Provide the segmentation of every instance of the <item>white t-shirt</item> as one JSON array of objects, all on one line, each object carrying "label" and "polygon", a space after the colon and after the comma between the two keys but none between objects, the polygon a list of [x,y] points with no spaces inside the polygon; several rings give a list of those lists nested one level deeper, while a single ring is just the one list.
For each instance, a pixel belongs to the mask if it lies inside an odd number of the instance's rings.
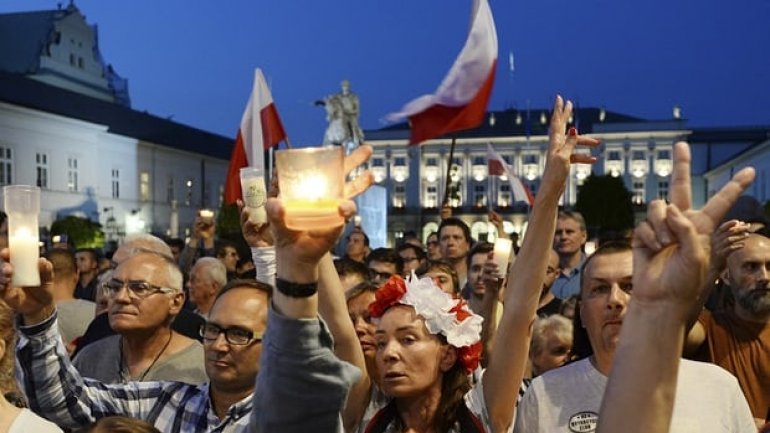
[{"label": "white t-shirt", "polygon": [[[534,379],[518,407],[514,433],[589,433],[595,431],[604,390],[608,379],[595,368],[588,358],[560,367]],[[742,433],[757,431],[747,403],[734,377],[720,367],[712,364],[690,361],[682,359],[680,365],[670,433],[709,432],[723,432]]]},{"label": "white t-shirt", "polygon": [[10,426],[8,433],[27,433],[31,432],[38,433],[63,433],[63,430],[54,424],[33,413],[28,409],[22,409],[21,413],[16,418]]}]

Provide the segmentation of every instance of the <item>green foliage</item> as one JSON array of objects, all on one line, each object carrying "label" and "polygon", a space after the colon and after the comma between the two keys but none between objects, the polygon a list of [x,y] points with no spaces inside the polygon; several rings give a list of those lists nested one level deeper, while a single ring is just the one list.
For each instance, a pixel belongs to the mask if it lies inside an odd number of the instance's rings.
[{"label": "green foliage", "polygon": [[216,223],[216,232],[219,238],[230,239],[234,237],[241,237],[241,232],[239,214],[236,204],[223,204],[219,210]]},{"label": "green foliage", "polygon": [[634,212],[631,193],[625,186],[621,178],[608,175],[600,176],[590,175],[579,189],[575,209],[583,215],[590,231],[594,232],[610,230],[619,231],[634,228]]},{"label": "green foliage", "polygon": [[76,248],[102,248],[105,243],[105,236],[102,230],[101,224],[84,218],[73,216],[67,216],[66,218],[55,221],[52,225],[50,231],[51,236],[66,234],[72,241]]}]

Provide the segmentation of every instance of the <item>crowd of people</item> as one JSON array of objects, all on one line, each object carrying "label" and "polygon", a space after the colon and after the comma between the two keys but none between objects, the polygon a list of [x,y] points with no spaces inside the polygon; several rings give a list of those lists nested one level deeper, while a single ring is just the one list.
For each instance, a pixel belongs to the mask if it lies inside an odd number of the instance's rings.
[{"label": "crowd of people", "polygon": [[[394,248],[370,248],[368,235],[358,226],[342,239],[343,227],[309,231],[288,230],[280,197],[272,196],[266,206],[268,225],[251,223],[247,208],[241,207],[242,234],[252,256],[241,261],[236,245],[217,239],[211,222],[199,216],[187,241],[165,241],[151,235],[129,235],[104,265],[95,251],[52,247],[39,262],[41,287],[12,287],[11,250],[1,249],[0,296],[0,431],[229,432],[619,432],[753,432],[769,428],[770,402],[770,219],[743,193],[753,180],[752,169],[740,171],[700,209],[692,209],[688,146],[677,142],[670,202],[650,201],[646,219],[629,235],[603,241],[591,255],[584,250],[589,234],[581,214],[558,207],[572,163],[592,164],[596,158],[573,150],[600,144],[568,125],[573,105],[557,97],[552,114],[545,170],[521,245],[515,238],[510,266],[498,266],[492,243],[474,240],[464,220],[444,214],[438,229],[424,240],[408,235]],[[369,172],[358,170],[359,175],[348,183],[339,212],[349,220],[356,213],[352,199],[373,182]],[[371,147],[361,146],[345,159],[346,172],[353,171],[371,157]],[[506,237],[499,214],[490,216],[500,235]],[[331,255],[338,242],[344,243],[344,256]]]}]

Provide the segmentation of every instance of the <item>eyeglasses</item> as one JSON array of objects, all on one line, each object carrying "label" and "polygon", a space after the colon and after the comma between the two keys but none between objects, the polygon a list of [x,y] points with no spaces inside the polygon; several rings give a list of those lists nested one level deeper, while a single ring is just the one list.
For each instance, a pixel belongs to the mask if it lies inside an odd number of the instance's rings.
[{"label": "eyeglasses", "polygon": [[113,297],[117,295],[121,291],[123,287],[127,287],[130,294],[139,299],[143,299],[157,293],[172,293],[178,291],[176,290],[151,284],[145,281],[137,280],[130,280],[126,282],[116,279],[112,279],[104,284],[103,288],[108,296]]},{"label": "eyeglasses", "polygon": [[232,345],[247,345],[253,342],[262,342],[262,336],[257,336],[256,332],[237,327],[223,328],[213,323],[207,322],[200,327],[200,334],[203,339],[207,341],[213,341],[217,339],[220,334],[224,334],[227,342]]},{"label": "eyeglasses", "polygon": [[372,269],[370,269],[370,278],[375,282],[388,280],[393,274],[394,273],[386,272],[378,272]]}]

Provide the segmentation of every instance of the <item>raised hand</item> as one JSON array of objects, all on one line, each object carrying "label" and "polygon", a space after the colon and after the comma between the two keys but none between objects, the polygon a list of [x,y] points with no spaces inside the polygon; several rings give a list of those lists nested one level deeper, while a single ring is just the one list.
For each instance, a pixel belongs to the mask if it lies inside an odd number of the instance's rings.
[{"label": "raised hand", "polygon": [[726,268],[726,258],[733,252],[743,247],[743,241],[750,232],[750,225],[737,220],[729,220],[720,225],[715,231],[711,238],[711,249],[710,268],[716,272],[720,272]]},{"label": "raised hand", "polygon": [[40,258],[38,264],[40,274],[41,286],[37,287],[13,287],[12,283],[13,273],[13,267],[9,261],[9,248],[4,248],[0,253],[2,261],[0,276],[0,296],[10,307],[23,316],[26,325],[32,325],[43,321],[53,313],[54,303],[51,289],[53,277],[53,265],[46,259]]},{"label": "raised hand", "polygon": [[674,146],[674,171],[672,175],[672,203],[668,205],[660,199],[652,202],[648,205],[647,219],[636,228],[634,238],[634,299],[639,302],[674,301],[692,306],[702,295],[701,290],[708,266],[708,256],[710,249],[710,236],[719,222],[727,211],[752,182],[755,174],[753,168],[746,168],[740,171],[716,194],[706,204],[701,210],[691,209],[690,152],[687,143],[679,142]]}]

